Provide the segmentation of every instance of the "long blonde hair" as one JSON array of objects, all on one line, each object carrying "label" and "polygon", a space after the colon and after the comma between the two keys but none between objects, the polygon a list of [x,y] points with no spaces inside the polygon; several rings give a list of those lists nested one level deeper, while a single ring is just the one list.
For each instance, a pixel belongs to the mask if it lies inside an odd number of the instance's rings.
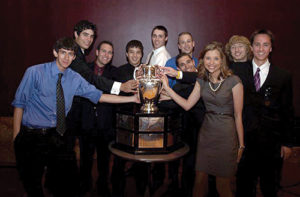
[{"label": "long blonde hair", "polygon": [[208,51],[216,50],[219,52],[221,59],[220,73],[218,77],[219,81],[221,78],[224,79],[232,75],[232,71],[228,68],[227,64],[226,55],[224,54],[222,44],[218,42],[214,41],[204,47],[200,54],[198,66],[198,77],[204,79],[202,80],[208,81],[209,79],[209,73],[206,69],[204,65],[204,57]]}]

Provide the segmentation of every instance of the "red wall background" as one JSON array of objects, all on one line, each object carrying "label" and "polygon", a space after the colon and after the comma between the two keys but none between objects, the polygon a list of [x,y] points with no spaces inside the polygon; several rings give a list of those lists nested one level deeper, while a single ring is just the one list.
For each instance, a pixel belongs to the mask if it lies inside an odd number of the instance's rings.
[{"label": "red wall background", "polygon": [[[195,53],[197,57],[203,45],[214,40],[219,41],[225,44],[231,35],[238,34],[249,37],[254,30],[260,28],[269,28],[275,35],[275,45],[273,49],[272,59],[273,63],[288,70],[293,74],[294,90],[294,102],[296,114],[300,115],[299,91],[300,81],[300,68],[298,59],[299,55],[300,36],[300,1],[296,0],[275,1],[271,0],[144,0],[46,0],[8,0],[1,3],[0,14],[1,12],[0,51],[0,115],[12,115],[13,109],[10,104],[13,100],[16,89],[23,75],[26,68],[32,65],[53,60],[52,46],[57,39],[63,36],[72,36],[74,26],[79,20],[86,19],[96,23],[98,28],[98,35],[94,47],[103,39],[112,41],[115,46],[114,65],[118,66],[126,62],[125,53],[125,44],[132,39],[141,40],[145,48],[144,61],[146,55],[151,49],[150,33],[153,27],[160,24],[166,26],[169,32],[169,40],[167,47],[172,56],[177,55],[177,35],[184,30],[192,33],[196,42]],[[93,60],[95,52],[93,49],[87,59]]]}]

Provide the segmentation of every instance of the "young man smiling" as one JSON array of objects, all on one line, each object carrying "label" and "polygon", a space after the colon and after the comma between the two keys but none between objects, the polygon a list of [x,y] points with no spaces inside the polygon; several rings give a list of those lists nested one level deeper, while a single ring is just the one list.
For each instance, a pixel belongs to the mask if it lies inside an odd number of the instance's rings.
[{"label": "young man smiling", "polygon": [[[81,128],[80,148],[81,150],[80,175],[81,180],[80,191],[82,196],[92,188],[92,169],[95,150],[97,154],[97,168],[98,172],[97,189],[97,193],[104,196],[109,195],[108,182],[110,152],[108,146],[111,141],[115,140],[114,117],[115,117],[113,105],[106,103],[99,103],[95,104],[86,99],[82,99]],[[94,71],[95,75],[104,77],[111,80],[116,69],[111,63],[114,51],[112,42],[107,41],[103,41],[97,46],[96,53],[96,58],[94,62],[89,65],[91,70]]]},{"label": "young man smiling", "polygon": [[134,78],[133,75],[135,68],[137,68],[141,63],[141,62],[143,55],[143,47],[142,43],[138,40],[132,40],[128,42],[126,46],[126,59],[129,62],[121,66],[117,69],[116,80],[120,81],[121,82],[125,82]]},{"label": "young man smiling", "polygon": [[150,53],[149,53],[147,57],[146,64],[153,65],[165,66],[165,65],[167,61],[171,57],[166,48],[166,46],[168,39],[168,33],[167,29],[163,26],[159,26],[161,25],[154,27],[151,33],[151,38],[153,49],[154,50]]},{"label": "young man smiling", "polygon": [[[194,62],[195,68],[198,64],[198,59],[193,56],[193,54],[195,43],[190,32],[183,32],[178,35],[178,48],[180,53],[184,53],[190,55],[190,56]],[[177,69],[176,58],[178,56],[175,56],[173,57],[167,61],[165,67],[170,67],[174,69]],[[176,79],[172,78],[169,78],[169,86],[172,87],[176,84]]]},{"label": "young man smiling", "polygon": [[47,170],[52,179],[51,184],[51,192],[56,196],[75,196],[78,190],[76,179],[73,175],[73,171],[76,165],[71,158],[75,158],[74,151],[69,149],[68,137],[64,135],[66,130],[65,125],[65,116],[69,111],[71,107],[74,95],[85,97],[95,103],[100,102],[111,102],[115,103],[122,102],[136,102],[136,97],[120,97],[113,95],[101,94],[103,93],[90,84],[77,73],[68,68],[71,63],[75,58],[75,53],[77,46],[72,38],[62,38],[57,41],[53,48],[53,54],[56,59],[55,61],[37,65],[28,68],[17,90],[14,101],[11,103],[14,107],[13,132],[16,161],[18,171],[28,196],[43,196],[42,178],[44,173],[44,169],[47,165]]},{"label": "young man smiling", "polygon": [[277,196],[281,170],[282,160],[288,158],[291,153],[291,133],[293,125],[293,108],[292,77],[287,71],[270,63],[269,58],[273,45],[273,35],[271,31],[263,29],[254,32],[251,37],[251,49],[254,56],[252,62],[241,74],[245,80],[243,82],[245,92],[244,103],[244,108],[245,142],[245,148],[242,159],[239,164],[237,175],[237,197],[246,197],[255,196],[257,180],[260,180],[260,188],[264,197]]},{"label": "young man smiling", "polygon": [[80,49],[77,51],[75,59],[70,66],[73,70],[77,72],[84,78],[88,81],[93,84],[99,89],[108,92],[112,94],[119,94],[120,91],[129,92],[133,92],[137,85],[135,81],[130,81],[126,83],[115,82],[115,81],[99,76],[95,75],[88,67],[87,63],[85,59],[86,51],[89,50],[94,40],[96,33],[96,25],[86,20],[82,20],[75,25],[74,30],[74,39]]},{"label": "young man smiling", "polygon": [[[140,66],[143,55],[143,47],[142,43],[138,40],[132,40],[127,43],[126,48],[126,52],[125,52],[127,63],[119,67],[116,71],[114,75],[116,80],[124,83],[125,82],[134,78],[133,74],[135,69]],[[126,160],[118,157],[115,157],[114,163],[112,171],[112,196],[122,196],[125,188],[125,179],[124,172]],[[137,168],[131,168],[131,172],[135,172],[137,182],[136,180],[137,191],[143,194],[143,184],[146,180],[144,171],[138,171]],[[117,106],[119,110],[129,111],[133,111],[135,109],[139,109],[139,106],[132,104],[127,104],[123,105],[119,105]],[[121,95],[132,95],[132,93],[123,93],[122,91]],[[142,167],[145,165],[139,164],[137,165]],[[137,166],[136,164],[133,166]]]}]

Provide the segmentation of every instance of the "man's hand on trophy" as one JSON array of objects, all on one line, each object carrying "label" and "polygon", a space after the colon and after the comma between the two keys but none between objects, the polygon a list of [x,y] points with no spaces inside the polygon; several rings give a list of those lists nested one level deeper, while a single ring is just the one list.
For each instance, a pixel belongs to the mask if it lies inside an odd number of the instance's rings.
[{"label": "man's hand on trophy", "polygon": [[137,91],[138,85],[138,81],[134,80],[129,80],[126,82],[121,84],[120,90],[127,93],[136,93]]},{"label": "man's hand on trophy", "polygon": [[137,103],[141,103],[138,91],[137,93],[135,93],[133,97],[134,97],[134,102]]},{"label": "man's hand on trophy", "polygon": [[162,68],[165,68],[163,67],[158,65],[154,65],[156,66],[156,73],[155,74],[157,78],[161,78],[162,76],[163,74],[164,76],[164,72]]},{"label": "man's hand on trophy", "polygon": [[165,74],[171,77],[176,77],[178,73],[178,71],[170,67],[161,67],[161,69],[163,72]]},{"label": "man's hand on trophy", "polygon": [[140,66],[136,67],[134,71],[134,75],[133,73],[134,76],[133,76],[135,80],[137,80],[141,78],[142,78],[143,74],[144,74],[143,71],[141,64]]}]

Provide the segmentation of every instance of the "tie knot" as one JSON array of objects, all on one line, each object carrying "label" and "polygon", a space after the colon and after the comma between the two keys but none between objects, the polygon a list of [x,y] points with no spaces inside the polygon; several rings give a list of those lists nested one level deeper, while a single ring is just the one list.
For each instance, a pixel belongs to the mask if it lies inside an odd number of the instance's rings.
[{"label": "tie knot", "polygon": [[59,73],[58,76],[58,77],[60,81],[63,75],[63,73]]},{"label": "tie knot", "polygon": [[257,68],[257,72],[260,72],[260,68]]}]

